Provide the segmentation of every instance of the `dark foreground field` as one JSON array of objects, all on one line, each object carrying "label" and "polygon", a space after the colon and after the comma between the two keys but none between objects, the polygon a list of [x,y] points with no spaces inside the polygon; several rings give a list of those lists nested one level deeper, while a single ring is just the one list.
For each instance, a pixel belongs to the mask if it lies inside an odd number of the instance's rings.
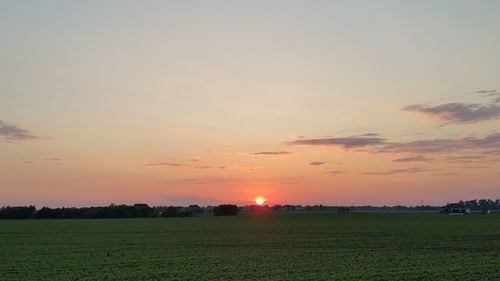
[{"label": "dark foreground field", "polygon": [[500,280],[500,215],[450,216],[432,213],[357,213],[346,215],[331,213],[288,213],[261,215],[243,215],[235,217],[205,217],[160,219],[36,220],[0,221],[0,280],[368,280]]}]

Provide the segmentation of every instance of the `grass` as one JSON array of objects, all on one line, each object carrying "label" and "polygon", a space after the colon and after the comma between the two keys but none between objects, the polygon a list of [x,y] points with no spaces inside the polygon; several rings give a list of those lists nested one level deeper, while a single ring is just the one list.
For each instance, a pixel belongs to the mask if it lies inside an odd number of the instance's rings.
[{"label": "grass", "polygon": [[206,216],[189,218],[149,219],[56,220],[32,220],[0,221],[0,280],[229,280],[500,280],[500,215],[451,216],[431,213],[355,213],[347,215],[325,212],[299,212],[219,217]]}]

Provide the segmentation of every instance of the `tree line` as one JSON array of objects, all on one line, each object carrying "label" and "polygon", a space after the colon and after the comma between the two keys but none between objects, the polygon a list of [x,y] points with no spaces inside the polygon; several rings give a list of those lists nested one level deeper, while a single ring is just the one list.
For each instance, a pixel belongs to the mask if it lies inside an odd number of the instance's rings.
[{"label": "tree line", "polygon": [[204,213],[212,213],[216,216],[236,215],[240,213],[265,212],[272,211],[342,211],[349,210],[349,212],[356,211],[437,211],[452,208],[468,208],[472,210],[483,210],[500,211],[500,198],[494,201],[489,199],[461,201],[455,203],[449,203],[444,206],[404,206],[400,205],[394,206],[351,206],[297,205],[286,205],[260,206],[252,205],[240,207],[233,204],[227,204],[216,206],[211,206],[201,207],[197,205],[191,205],[187,207],[179,206],[161,206],[151,207],[146,204],[123,205],[118,205],[112,204],[108,206],[98,207],[86,207],[78,208],[74,207],[64,208],[54,208],[44,207],[37,210],[35,206],[6,206],[0,208],[0,219],[85,219],[108,218],[146,218],[169,217],[190,217]]},{"label": "tree line", "polygon": [[54,208],[44,207],[38,210],[33,206],[18,206],[14,207],[8,206],[0,208],[0,219],[87,219],[110,218],[146,218],[169,217],[191,217],[206,212],[211,212],[216,216],[238,215],[239,209],[236,205],[228,204],[221,205],[214,207],[201,207],[197,205],[191,205],[187,207],[170,206],[168,207],[161,206],[155,207],[151,207],[146,204],[124,205],[112,205],[101,207],[86,207],[78,208],[74,207],[66,208]]},{"label": "tree line", "polygon": [[54,208],[44,207],[38,210],[33,206],[26,206],[14,207],[8,206],[0,208],[0,219],[85,219],[108,218],[144,218],[167,217],[189,217],[201,212],[201,207],[194,205],[187,207],[150,207],[146,204],[124,205],[116,205],[112,204],[108,206],[98,207],[86,207],[78,208],[74,207],[66,208]]},{"label": "tree line", "polygon": [[495,200],[495,201],[488,199],[482,199],[478,200],[460,201],[456,203],[449,203],[444,207],[447,208],[467,208],[473,210],[500,210],[500,199]]}]

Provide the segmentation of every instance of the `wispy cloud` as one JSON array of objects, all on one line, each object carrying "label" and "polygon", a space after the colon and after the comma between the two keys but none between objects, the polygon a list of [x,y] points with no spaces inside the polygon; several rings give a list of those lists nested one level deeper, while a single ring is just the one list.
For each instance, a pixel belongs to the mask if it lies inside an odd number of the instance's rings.
[{"label": "wispy cloud", "polygon": [[196,178],[188,178],[183,180],[186,182],[197,184],[205,184],[206,182],[205,180]]},{"label": "wispy cloud", "polygon": [[472,93],[487,94],[496,94],[497,92],[497,91],[492,89],[488,90],[487,89],[485,90],[479,90],[471,92]]},{"label": "wispy cloud", "polygon": [[42,158],[38,160],[43,161],[44,161],[52,163],[54,165],[67,165],[67,162],[64,160],[60,158],[54,157],[48,157],[46,158]]},{"label": "wispy cloud", "polygon": [[[415,154],[442,153],[449,153],[470,150],[490,151],[497,154],[500,149],[500,133],[493,133],[484,137],[475,137],[475,136],[456,139],[451,138],[433,139],[423,139],[405,142],[390,141],[384,138],[378,137],[356,137],[334,138],[302,139],[287,143],[291,145],[318,146],[322,146],[341,147],[347,149],[364,147],[363,151],[373,153],[411,153]],[[428,161],[433,160],[422,156],[413,156],[393,160],[396,162]]]},{"label": "wispy cloud", "polygon": [[202,166],[196,166],[193,168],[198,169],[210,169],[213,167],[204,165]]},{"label": "wispy cloud", "polygon": [[314,166],[319,166],[325,164],[325,162],[319,161],[313,161],[309,163],[309,165]]},{"label": "wispy cloud", "polygon": [[459,156],[448,156],[445,158],[448,162],[455,163],[477,163],[490,162],[491,160],[485,155],[461,155]]},{"label": "wispy cloud", "polygon": [[185,166],[184,164],[180,163],[176,163],[162,162],[158,162],[156,163],[149,163],[142,165],[145,166],[150,166],[148,167],[155,166],[163,166],[176,167],[180,167]]},{"label": "wispy cloud", "polygon": [[457,176],[461,174],[459,173],[440,173],[436,174],[432,174],[435,176]]},{"label": "wispy cloud", "polygon": [[416,168],[397,169],[392,170],[388,171],[372,172],[365,172],[362,174],[367,175],[383,175],[402,174],[422,173],[425,172],[433,171],[436,169],[427,169],[419,167],[414,167]]},{"label": "wispy cloud", "polygon": [[23,162],[25,164],[31,164],[43,162],[50,163],[54,165],[66,165],[67,163],[64,159],[55,157],[46,157],[44,158],[35,158],[29,159]]},{"label": "wispy cloud", "polygon": [[394,159],[393,162],[398,162],[402,163],[411,162],[426,162],[434,160],[431,158],[427,158],[421,155],[417,155],[415,156],[411,156],[402,158]]},{"label": "wispy cloud", "polygon": [[236,165],[224,166],[220,166],[218,167],[219,169],[228,170],[244,171],[249,172],[253,172],[259,169],[263,168],[264,167],[256,166],[249,166],[234,164]]},{"label": "wispy cloud", "polygon": [[18,127],[18,126],[8,124],[0,119],[0,139],[3,139],[4,142],[23,141],[27,140],[31,140],[44,139],[43,137],[38,136],[34,134],[30,131],[26,129]]},{"label": "wispy cloud", "polygon": [[333,171],[328,171],[325,173],[329,174],[336,175],[345,173],[345,171],[335,170],[331,170]]},{"label": "wispy cloud", "polygon": [[486,120],[495,119],[500,116],[500,105],[496,104],[496,103],[488,105],[474,104],[451,103],[436,106],[416,105],[411,105],[404,108],[403,110],[422,114],[431,118],[441,119],[450,123],[474,123]]},{"label": "wispy cloud", "polygon": [[500,94],[493,90],[480,90],[472,93],[478,93],[490,98],[485,103],[449,103],[438,105],[431,105],[419,104],[409,105],[403,108],[404,111],[418,113],[431,118],[439,119],[446,122],[444,124],[449,124],[453,123],[458,124],[476,123],[482,121],[496,119],[500,117]]},{"label": "wispy cloud", "polygon": [[286,144],[293,145],[320,146],[340,147],[345,149],[358,148],[376,145],[382,145],[386,143],[385,139],[381,138],[374,134],[365,135],[359,136],[345,137],[335,138],[328,138],[306,139],[301,139],[289,142]]},{"label": "wispy cloud", "polygon": [[276,156],[289,155],[293,153],[286,151],[262,151],[264,152],[258,152],[250,153],[251,155],[255,155],[272,156]]},{"label": "wispy cloud", "polygon": [[358,136],[365,137],[376,137],[380,135],[377,133],[365,133],[361,135]]},{"label": "wispy cloud", "polygon": [[481,139],[474,138],[470,138],[464,139],[471,142],[476,146],[482,148],[487,148],[500,149],[500,133],[494,133],[496,134],[491,134],[486,137]]},{"label": "wispy cloud", "polygon": [[494,133],[483,138],[471,137],[456,139],[444,139],[422,140],[417,140],[409,142],[402,142],[398,143],[396,142],[390,143],[382,147],[375,150],[375,152],[404,153],[442,153],[459,151],[469,149],[479,149],[483,150],[490,149],[496,149],[500,148],[500,133]]},{"label": "wispy cloud", "polygon": [[484,169],[489,167],[486,166],[463,166],[459,168],[466,169]]},{"label": "wispy cloud", "polygon": [[409,142],[392,143],[382,148],[377,150],[377,152],[383,152],[406,153],[429,153],[450,152],[459,150],[471,147],[469,143],[463,140],[445,139],[435,139],[431,140],[417,140]]}]

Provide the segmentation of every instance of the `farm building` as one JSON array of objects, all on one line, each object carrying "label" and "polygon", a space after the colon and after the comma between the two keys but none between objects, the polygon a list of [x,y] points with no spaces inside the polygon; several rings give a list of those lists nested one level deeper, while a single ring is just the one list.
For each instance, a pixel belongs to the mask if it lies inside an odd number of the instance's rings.
[{"label": "farm building", "polygon": [[450,215],[467,215],[471,213],[471,209],[463,205],[465,204],[455,203],[450,203],[446,205],[442,211],[443,213],[447,213]]}]

